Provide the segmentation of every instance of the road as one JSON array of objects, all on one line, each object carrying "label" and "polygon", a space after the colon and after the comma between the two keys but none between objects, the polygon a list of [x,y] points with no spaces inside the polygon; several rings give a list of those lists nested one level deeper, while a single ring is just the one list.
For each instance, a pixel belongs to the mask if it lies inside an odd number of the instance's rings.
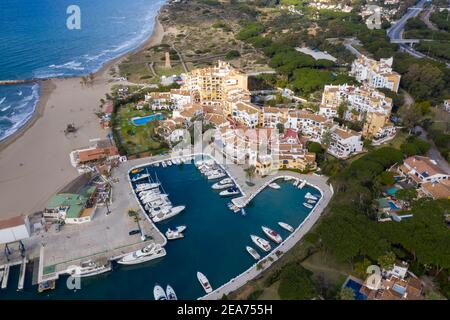
[{"label": "road", "polygon": [[420,126],[416,126],[414,130],[416,131],[420,130],[421,133],[420,138],[427,141],[431,144],[431,148],[428,152],[428,157],[435,161],[439,166],[442,169],[448,174],[450,174],[450,165],[444,158],[440,153],[433,141],[429,138],[425,130],[425,129]]},{"label": "road", "polygon": [[[387,30],[387,35],[391,40],[399,40],[403,39],[403,32],[407,21],[411,18],[417,17],[425,5],[429,1],[425,0],[420,0],[414,7],[410,7],[407,11],[391,28]],[[424,54],[414,49],[406,44],[399,44],[400,50],[405,52],[416,58],[427,58],[437,60]],[[450,63],[446,63],[448,69],[450,67]]]}]

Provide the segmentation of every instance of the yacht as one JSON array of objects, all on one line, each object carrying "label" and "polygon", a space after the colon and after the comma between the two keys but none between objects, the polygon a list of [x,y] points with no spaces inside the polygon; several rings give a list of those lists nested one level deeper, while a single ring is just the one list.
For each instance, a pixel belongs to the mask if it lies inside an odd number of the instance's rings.
[{"label": "yacht", "polygon": [[286,223],[282,222],[278,222],[279,226],[288,231],[292,233],[294,230],[294,228],[290,225]]},{"label": "yacht", "polygon": [[280,189],[281,188],[277,183],[273,182],[274,183],[270,183],[269,186],[270,188],[275,189]]},{"label": "yacht", "polygon": [[306,180],[303,180],[298,186],[299,189],[302,189],[306,184],[307,183]]},{"label": "yacht", "polygon": [[66,273],[72,276],[77,277],[86,277],[93,276],[107,272],[111,271],[112,269],[111,264],[109,263],[98,264],[90,260],[82,262],[81,262],[80,266],[69,267],[66,271]]},{"label": "yacht", "polygon": [[183,233],[182,233],[186,228],[185,226],[182,226],[178,227],[174,230],[173,230],[169,228],[166,232],[165,234],[167,239],[170,240],[174,240],[179,239],[184,237]]},{"label": "yacht", "polygon": [[304,206],[307,208],[312,209],[313,207],[311,204],[307,203],[303,203],[303,207]]},{"label": "yacht", "polygon": [[210,293],[212,292],[212,288],[206,276],[200,272],[197,272],[197,277],[199,281],[206,293]]},{"label": "yacht", "polygon": [[225,173],[219,170],[217,170],[217,171],[207,176],[207,179],[210,180],[219,179],[225,177],[226,175]]},{"label": "yacht", "polygon": [[156,167],[159,167],[160,163],[158,162],[154,163],[155,168]]},{"label": "yacht", "polygon": [[262,249],[262,250],[267,252],[271,250],[271,247],[268,241],[255,235],[251,235],[251,239],[258,247]]},{"label": "yacht", "polygon": [[259,260],[260,258],[260,256],[256,250],[249,246],[246,246],[246,249],[249,254],[256,260]]},{"label": "yacht", "polygon": [[264,233],[268,237],[273,241],[277,243],[281,243],[282,242],[282,238],[278,233],[271,229],[267,227],[263,226],[262,225],[262,229]]},{"label": "yacht", "polygon": [[140,192],[149,190],[154,189],[160,186],[160,184],[158,183],[144,183],[136,186],[135,190],[136,192]]},{"label": "yacht", "polygon": [[146,190],[138,192],[139,198],[141,199],[147,196],[152,195],[157,195],[161,194],[161,191],[158,189],[152,189],[150,190]]},{"label": "yacht", "polygon": [[317,201],[318,199],[319,198],[313,195],[309,192],[307,194],[306,192],[305,198],[308,199],[315,200]]},{"label": "yacht", "polygon": [[164,169],[165,167],[166,169],[167,165],[164,160],[163,162],[162,160],[161,164]]},{"label": "yacht", "polygon": [[169,285],[167,285],[166,288],[166,292],[167,300],[178,300],[175,292],[173,288]]},{"label": "yacht", "polygon": [[145,206],[149,212],[149,216],[152,218],[156,217],[157,215],[172,209],[173,206],[171,204],[167,204],[159,206],[153,206],[150,204],[149,204]]},{"label": "yacht", "polygon": [[154,299],[158,301],[164,300],[168,300],[168,296],[167,298],[166,293],[162,287],[158,285],[155,285],[153,293],[154,293]]},{"label": "yacht", "polygon": [[170,218],[178,214],[184,210],[185,208],[185,206],[178,206],[170,209],[162,209],[160,213],[158,213],[153,217],[153,221],[155,222],[159,222]]},{"label": "yacht", "polygon": [[168,160],[167,163],[168,166],[171,166],[172,165],[172,161]]},{"label": "yacht", "polygon": [[159,200],[167,200],[167,195],[165,194],[157,194],[153,195],[149,195],[141,199],[141,201],[145,204],[153,204],[151,203],[156,202]]},{"label": "yacht", "polygon": [[140,180],[145,179],[150,177],[150,174],[146,174],[148,173],[144,174],[139,174],[133,177],[132,180],[134,182],[136,182]]},{"label": "yacht", "polygon": [[230,178],[225,178],[218,182],[214,184],[213,183],[212,189],[218,190],[228,188],[233,186],[234,184],[232,179]]},{"label": "yacht", "polygon": [[118,261],[119,264],[132,265],[141,263],[162,257],[166,255],[165,249],[158,244],[153,243],[141,249],[133,252],[126,255]]},{"label": "yacht", "polygon": [[235,187],[231,187],[231,188],[224,190],[219,193],[219,195],[225,197],[239,194],[241,192]]}]

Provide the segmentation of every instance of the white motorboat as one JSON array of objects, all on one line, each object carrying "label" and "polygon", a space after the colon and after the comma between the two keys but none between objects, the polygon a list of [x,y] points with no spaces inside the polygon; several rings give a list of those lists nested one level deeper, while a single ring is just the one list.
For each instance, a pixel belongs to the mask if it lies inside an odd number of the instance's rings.
[{"label": "white motorboat", "polygon": [[166,255],[165,249],[158,244],[153,243],[139,250],[133,252],[126,255],[118,261],[119,264],[132,265],[141,263],[162,257]]},{"label": "white motorboat", "polygon": [[166,294],[167,300],[178,300],[175,292],[173,288],[169,285],[167,285],[166,288]]},{"label": "white motorboat", "polygon": [[168,167],[169,166],[173,165],[172,164],[172,163],[169,159],[167,162]]},{"label": "white motorboat", "polygon": [[140,180],[145,179],[150,177],[150,174],[146,174],[148,173],[144,174],[139,174],[134,176],[131,180],[134,182],[136,182]]},{"label": "white motorboat", "polygon": [[251,240],[262,250],[267,252],[271,250],[271,247],[268,241],[255,235],[251,235]]},{"label": "white motorboat", "polygon": [[278,222],[278,223],[280,226],[281,227],[286,230],[290,232],[293,232],[294,230],[294,228],[290,225],[286,223],[282,222]]},{"label": "white motorboat", "polygon": [[225,178],[218,182],[214,184],[213,183],[212,189],[218,190],[228,188],[234,185],[233,182],[234,181],[230,178]]},{"label": "white motorboat", "polygon": [[168,300],[166,293],[162,287],[158,285],[155,285],[153,293],[154,293],[154,299],[158,301],[167,300]]},{"label": "white motorboat", "polygon": [[178,206],[170,209],[162,209],[160,213],[156,214],[153,218],[154,223],[155,222],[159,222],[170,218],[173,217],[181,212],[185,209],[185,206]]},{"label": "white motorboat", "polygon": [[287,176],[285,178],[284,176],[284,181],[290,181],[294,178],[293,177]]},{"label": "white motorboat", "polygon": [[149,204],[153,206],[154,205],[153,202],[157,202],[158,200],[167,201],[165,202],[169,201],[166,194],[159,194],[155,195],[151,195],[147,196],[140,200],[145,204]]},{"label": "white motorboat", "polygon": [[307,183],[306,180],[304,180],[298,185],[298,189],[302,189],[306,184]]},{"label": "white motorboat", "polygon": [[181,232],[185,230],[185,227],[183,226],[184,228],[173,230],[169,228],[166,232],[165,234],[167,239],[170,240],[174,240],[179,239],[184,237],[183,233]]},{"label": "white motorboat", "polygon": [[210,293],[212,292],[212,288],[207,278],[203,273],[199,272],[197,272],[197,277],[199,281],[206,293]]},{"label": "white motorboat", "polygon": [[139,197],[141,197],[148,194],[157,194],[161,192],[159,188],[154,188],[152,189],[139,191],[135,191],[138,193]]},{"label": "white motorboat", "polygon": [[163,168],[166,168],[167,166],[167,164],[163,161],[162,160],[161,164]]},{"label": "white motorboat", "polygon": [[227,175],[223,172],[220,171],[216,173],[208,176],[207,179],[209,180],[213,180],[222,178],[226,176]]},{"label": "white motorboat", "polygon": [[295,179],[294,184],[293,182],[293,186],[297,187],[300,182],[300,180],[299,179]]},{"label": "white motorboat", "polygon": [[309,199],[308,198],[307,203],[311,204],[315,204],[317,202],[315,200]]},{"label": "white motorboat", "polygon": [[304,206],[307,208],[311,209],[314,207],[312,205],[307,203],[303,203],[303,207]]},{"label": "white motorboat", "polygon": [[307,194],[306,192],[305,199],[317,200],[315,201],[319,200],[317,199],[319,198],[313,195],[309,192]]},{"label": "white motorboat", "polygon": [[159,214],[163,214],[161,213],[166,212],[172,209],[173,206],[170,204],[168,204],[160,206],[152,206],[149,204],[150,205],[146,205],[146,209],[148,210],[149,214],[150,217],[153,218],[157,216]]},{"label": "white motorboat", "polygon": [[159,161],[158,163],[157,161],[154,165],[155,167],[159,167],[160,165]]},{"label": "white motorboat", "polygon": [[281,188],[277,183],[273,182],[274,183],[270,183],[269,186],[270,188],[275,189],[280,189]]},{"label": "white motorboat", "polygon": [[267,227],[263,226],[262,227],[263,232],[266,234],[267,238],[268,237],[273,241],[277,243],[281,243],[282,242],[282,238],[278,233],[271,229]]},{"label": "white motorboat", "polygon": [[219,193],[219,195],[225,197],[239,194],[240,193],[239,189],[235,187],[231,187],[231,188],[224,190]]},{"label": "white motorboat", "polygon": [[156,215],[156,209],[154,212],[154,209],[159,208],[171,208],[173,207],[170,201],[171,200],[165,199],[157,199],[157,200],[146,203],[145,206],[146,210],[151,211],[153,215]]},{"label": "white motorboat", "polygon": [[236,213],[242,209],[232,203],[228,203],[228,208],[234,212],[235,213]]},{"label": "white motorboat", "polygon": [[107,272],[108,272],[112,270],[111,264],[108,262],[98,264],[90,260],[82,262],[81,262],[80,266],[75,266],[69,267],[66,271],[66,273],[74,277],[86,277],[93,276]]},{"label": "white motorboat", "polygon": [[144,183],[136,186],[135,190],[136,192],[140,192],[149,190],[154,189],[160,186],[160,184],[158,183]]},{"label": "white motorboat", "polygon": [[249,246],[246,246],[246,249],[249,254],[256,260],[259,260],[260,258],[260,256],[256,250]]}]

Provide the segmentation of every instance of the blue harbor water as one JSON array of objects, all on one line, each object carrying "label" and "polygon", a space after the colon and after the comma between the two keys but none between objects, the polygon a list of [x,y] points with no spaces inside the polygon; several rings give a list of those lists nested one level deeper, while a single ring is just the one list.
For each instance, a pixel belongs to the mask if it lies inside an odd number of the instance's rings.
[{"label": "blue harbor water", "polygon": [[[1,0],[0,7],[0,80],[8,80],[57,77],[83,75],[98,70],[104,63],[138,47],[153,31],[154,19],[160,7],[164,4],[165,0],[79,0],[75,2],[71,0]],[[31,115],[38,99],[31,95],[33,84],[29,84],[7,88],[0,86],[0,110],[10,106],[10,110],[0,112],[0,141],[18,129]],[[69,30],[66,26],[66,21],[69,16],[66,12],[68,5],[77,4],[81,11],[81,30]],[[30,96],[26,107],[19,107],[24,102],[17,102],[16,92],[23,92],[22,100]]]},{"label": "blue harbor water", "polygon": [[[174,205],[186,205],[186,210],[173,218],[155,225],[163,232],[180,225],[186,225],[185,238],[168,242],[166,246],[167,255],[161,259],[130,267],[125,267],[115,264],[112,272],[91,278],[83,278],[81,284],[82,288],[76,292],[67,290],[64,277],[58,280],[54,291],[38,294],[36,286],[31,286],[31,272],[27,274],[24,292],[16,292],[19,268],[13,268],[8,288],[0,291],[0,299],[58,298],[63,299],[153,299],[153,287],[157,283],[164,287],[169,283],[175,290],[179,299],[195,299],[205,294],[196,277],[197,270],[203,272],[208,278],[213,288],[217,288],[252,266],[255,262],[245,249],[247,245],[253,246],[263,257],[264,253],[250,240],[250,233],[266,238],[261,229],[262,224],[277,231],[285,239],[290,233],[278,226],[277,222],[282,221],[296,227],[305,219],[310,211],[302,205],[304,196],[308,192],[318,195],[318,190],[307,186],[300,190],[293,186],[292,182],[276,181],[282,186],[280,190],[264,189],[246,208],[246,216],[234,213],[226,207],[231,198],[223,198],[210,187],[215,181],[208,181],[193,164],[184,164],[179,166],[148,168],[153,178],[157,175],[165,191]],[[276,244],[271,241],[271,247],[275,248]]]}]

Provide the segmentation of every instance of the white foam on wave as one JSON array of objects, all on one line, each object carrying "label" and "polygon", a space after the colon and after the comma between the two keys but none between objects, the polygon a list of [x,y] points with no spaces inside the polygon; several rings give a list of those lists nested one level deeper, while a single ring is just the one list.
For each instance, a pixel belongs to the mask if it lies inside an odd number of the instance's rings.
[{"label": "white foam on wave", "polygon": [[[13,124],[13,126],[5,130],[4,131],[0,130],[0,141],[8,137],[14,133],[29,121],[32,117],[36,109],[39,99],[39,84],[35,83],[32,87],[32,91],[31,94],[23,98],[14,109],[16,110],[8,116],[4,116],[2,120],[7,120]],[[30,110],[25,110],[27,107],[31,107]],[[25,112],[15,112],[21,110],[19,111],[27,111]]]},{"label": "white foam on wave", "polygon": [[2,97],[4,98],[0,99],[0,106],[6,99],[6,97]]},{"label": "white foam on wave", "polygon": [[7,111],[9,108],[10,110],[11,105],[9,105],[6,107],[1,109],[2,112]]}]

